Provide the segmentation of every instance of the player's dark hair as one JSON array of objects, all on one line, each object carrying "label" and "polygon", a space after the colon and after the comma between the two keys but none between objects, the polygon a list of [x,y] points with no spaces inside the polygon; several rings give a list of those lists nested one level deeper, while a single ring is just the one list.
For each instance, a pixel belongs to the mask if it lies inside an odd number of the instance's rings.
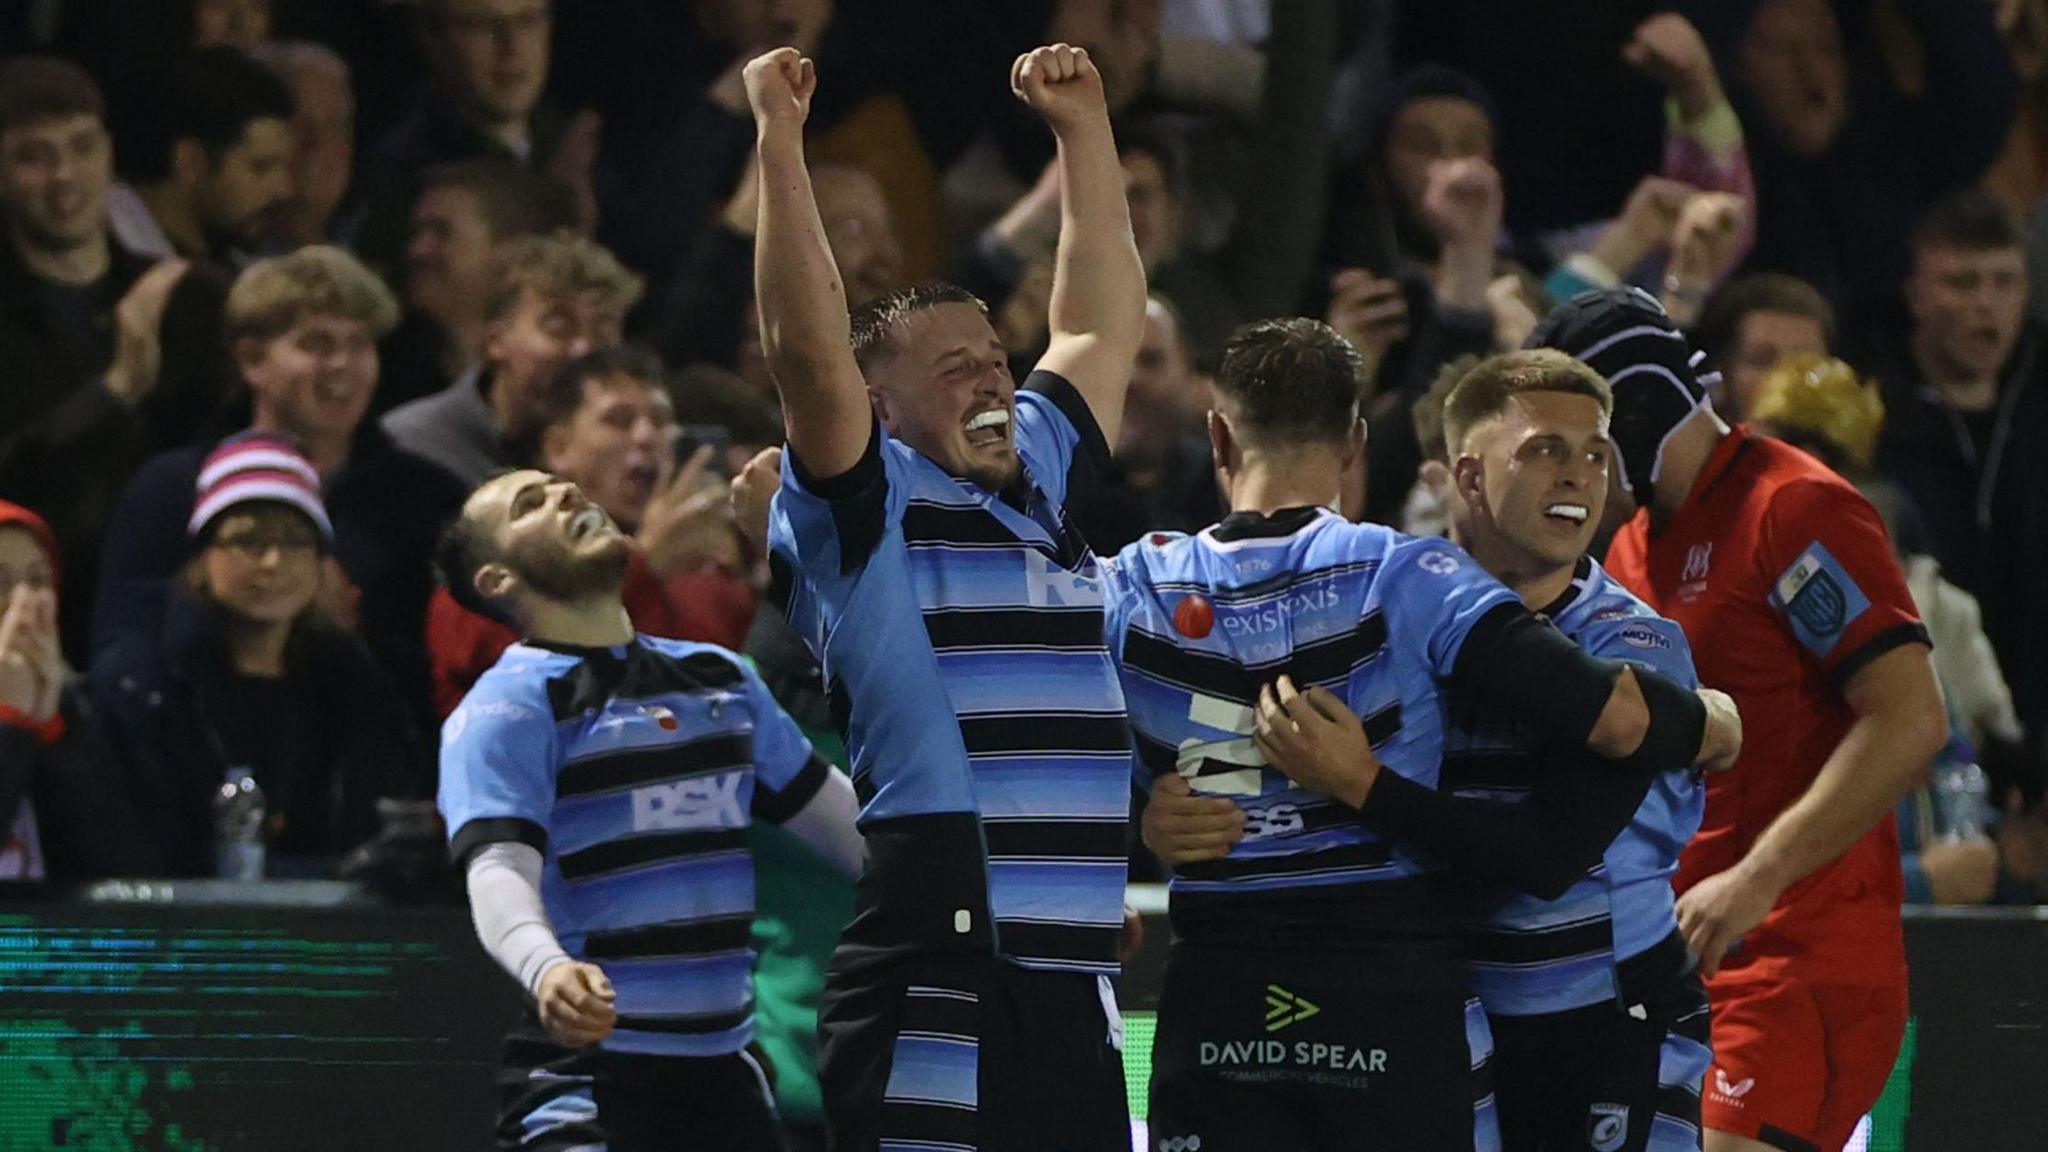
[{"label": "player's dark hair", "polygon": [[1911,248],[1915,253],[1934,247],[1980,251],[2020,247],[2022,243],[2021,231],[2014,219],[1995,198],[1980,190],[1969,188],[1951,194],[1938,201],[1923,214],[1912,233]]},{"label": "player's dark hair", "polygon": [[1512,397],[1529,392],[1557,392],[1587,396],[1596,400],[1605,414],[1613,411],[1613,392],[1607,381],[1585,363],[1553,349],[1528,349],[1497,355],[1480,362],[1454,383],[1444,401],[1442,427],[1447,456],[1455,455],[1474,427],[1503,413]]},{"label": "player's dark hair", "polygon": [[544,429],[571,420],[582,407],[585,381],[602,381],[617,377],[625,377],[643,382],[658,390],[667,390],[667,372],[658,355],[646,348],[630,343],[596,349],[566,362],[546,381],[537,399],[541,414],[540,427]]},{"label": "player's dark hair", "polygon": [[433,559],[434,571],[452,599],[463,608],[486,618],[515,627],[503,609],[476,589],[475,576],[482,567],[499,559],[498,550],[485,528],[465,513],[460,513],[444,527],[437,541]]},{"label": "player's dark hair", "polygon": [[948,303],[969,303],[986,315],[988,310],[985,302],[964,288],[943,281],[927,281],[890,292],[854,310],[850,319],[851,346],[856,362],[865,373],[872,362],[888,350],[889,342],[897,330],[917,312]]},{"label": "player's dark hair", "polygon": [[1783,313],[1811,318],[1821,327],[1825,344],[1832,347],[1836,333],[1836,319],[1833,309],[1817,289],[1803,279],[1783,273],[1765,272],[1736,277],[1725,283],[1707,299],[1689,333],[1694,347],[1706,353],[1711,366],[1725,370],[1738,342],[1741,326],[1746,317],[1759,312]]},{"label": "player's dark hair", "polygon": [[105,121],[105,104],[99,88],[85,70],[71,61],[56,57],[24,56],[0,63],[0,132],[52,119],[84,115]]},{"label": "player's dark hair", "polygon": [[1255,443],[1343,441],[1357,421],[1365,376],[1361,356],[1349,341],[1321,321],[1298,317],[1257,321],[1238,328],[1225,344],[1215,379],[1217,389],[1227,401],[1235,432]]}]

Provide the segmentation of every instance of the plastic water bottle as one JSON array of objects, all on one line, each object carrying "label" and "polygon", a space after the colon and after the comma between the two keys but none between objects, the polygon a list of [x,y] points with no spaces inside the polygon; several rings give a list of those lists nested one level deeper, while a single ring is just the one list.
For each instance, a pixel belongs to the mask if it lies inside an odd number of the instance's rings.
[{"label": "plastic water bottle", "polygon": [[266,797],[247,767],[229,768],[217,791],[214,804],[217,864],[217,875],[223,879],[242,881],[262,880],[265,875],[265,850],[263,828],[266,812]]},{"label": "plastic water bottle", "polygon": [[1958,841],[1985,838],[1993,816],[1988,778],[1977,764],[1968,762],[1951,762],[1939,766],[1934,773],[1932,796],[1935,808],[1935,831],[1944,840]]}]

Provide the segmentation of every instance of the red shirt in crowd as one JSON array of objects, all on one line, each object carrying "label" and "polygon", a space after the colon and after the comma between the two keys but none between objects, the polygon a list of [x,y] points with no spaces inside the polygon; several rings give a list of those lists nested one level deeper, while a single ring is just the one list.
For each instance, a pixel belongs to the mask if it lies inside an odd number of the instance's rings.
[{"label": "red shirt in crowd", "polygon": [[[1675,884],[1679,891],[1737,864],[1768,825],[1805,793],[1855,720],[1840,688],[1856,671],[1899,644],[1927,640],[1881,519],[1855,488],[1813,458],[1780,442],[1737,428],[1712,453],[1683,505],[1668,523],[1652,534],[1645,509],[1616,537],[1605,564],[1618,580],[1685,629],[1702,684],[1732,695],[1744,719],[1744,749],[1734,769],[1708,776],[1704,823],[1683,854]],[[1779,977],[1793,963],[1806,982],[1852,986],[1903,985],[1906,970],[1899,910],[1903,889],[1896,821],[1888,814],[1839,857],[1788,887],[1769,916],[1730,953],[1721,970],[1731,977]]]},{"label": "red shirt in crowd", "polygon": [[[712,643],[734,650],[742,648],[756,608],[757,596],[744,577],[721,569],[705,568],[663,577],[653,571],[637,551],[630,555],[620,595],[636,630],[656,637]],[[425,630],[433,677],[433,700],[438,715],[444,718],[454,710],[472,685],[518,637],[511,628],[461,608],[444,588],[437,588],[429,605]]]}]

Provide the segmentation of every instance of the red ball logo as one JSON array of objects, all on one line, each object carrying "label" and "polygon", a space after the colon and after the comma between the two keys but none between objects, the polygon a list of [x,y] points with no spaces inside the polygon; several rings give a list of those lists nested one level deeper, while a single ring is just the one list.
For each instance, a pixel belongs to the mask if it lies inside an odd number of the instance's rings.
[{"label": "red ball logo", "polygon": [[1180,600],[1173,613],[1174,626],[1182,635],[1196,639],[1208,636],[1214,627],[1214,612],[1209,600],[1199,595],[1188,595]]}]

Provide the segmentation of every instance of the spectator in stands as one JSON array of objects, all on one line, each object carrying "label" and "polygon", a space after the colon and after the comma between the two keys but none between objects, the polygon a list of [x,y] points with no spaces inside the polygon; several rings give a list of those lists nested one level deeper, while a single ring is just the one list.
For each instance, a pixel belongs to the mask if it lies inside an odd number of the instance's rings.
[{"label": "spectator in stands", "polygon": [[2048,649],[2048,611],[2039,592],[2048,581],[2048,457],[2038,447],[2048,441],[2048,347],[2023,323],[2027,286],[2017,226],[1987,194],[1967,190],[1945,199],[1927,212],[1911,240],[1912,270],[1904,288],[1912,320],[1904,342],[1878,343],[1866,364],[1884,385],[1889,421],[1878,453],[1878,469],[1904,487],[1924,518],[1930,551],[1948,578],[1977,596],[1984,608],[1986,629],[2011,677],[2022,722],[2032,731],[2048,723],[2048,670],[2038,656]]},{"label": "spectator in stands", "polygon": [[1830,0],[1762,0],[1733,52],[1734,95],[1743,120],[1753,128],[1758,190],[1756,268],[1789,272],[1813,284],[1831,301],[1849,331],[1878,319],[1907,271],[1906,239],[1923,207],[1944,193],[1975,182],[1999,151],[2011,122],[2015,88],[2010,59],[1997,33],[1993,5],[1914,0],[1889,6],[1890,27],[1877,20],[1859,43],[1845,43],[1844,29]]},{"label": "spectator in stands", "polygon": [[[754,610],[753,592],[739,570],[740,551],[725,486],[711,467],[715,449],[703,445],[678,468],[675,453],[679,429],[660,362],[653,354],[629,345],[598,350],[564,364],[541,394],[547,414],[536,465],[575,484],[634,540],[621,595],[637,632],[735,647],[744,641]],[[441,587],[430,604],[426,626],[437,712],[451,713],[475,681],[518,636],[505,624],[470,612]]]},{"label": "spectator in stands", "polygon": [[20,57],[0,66],[0,287],[0,442],[19,434],[32,422],[49,416],[106,369],[114,354],[112,316],[116,303],[151,263],[109,238],[106,218],[113,157],[100,90],[80,67],[53,57]]},{"label": "spectator in stands", "polygon": [[1721,393],[1715,398],[1717,407],[1736,420],[1747,419],[1766,373],[1787,357],[1796,354],[1827,355],[1836,335],[1834,311],[1820,293],[1804,281],[1781,273],[1754,273],[1731,279],[1709,298],[1689,331],[1695,347],[1705,353],[1707,367],[1721,374]]},{"label": "spectator in stands", "polygon": [[1156,296],[1147,301],[1143,341],[1134,362],[1120,434],[1108,467],[1090,499],[1074,507],[1073,518],[1092,548],[1100,555],[1112,555],[1150,530],[1195,532],[1221,518],[1220,500],[1204,423],[1212,398],[1206,379],[1195,372],[1173,305]]},{"label": "spectator in stands", "polygon": [[597,244],[564,231],[549,235],[515,238],[495,254],[495,280],[486,298],[484,359],[441,392],[396,408],[383,418],[382,425],[399,446],[441,467],[468,491],[494,472],[532,460],[547,415],[541,399],[549,378],[567,361],[620,340],[625,315],[642,294],[643,282]]},{"label": "spectator in stands", "polygon": [[89,687],[133,804],[150,817],[146,828],[172,876],[215,874],[213,798],[231,769],[248,769],[266,799],[262,831],[271,876],[333,875],[343,853],[377,834],[376,801],[381,797],[417,797],[425,792],[428,778],[414,728],[392,687],[356,637],[326,619],[319,606],[325,558],[336,541],[313,463],[271,435],[256,433],[229,438],[207,455],[184,529],[194,546],[159,632],[130,634],[105,650],[93,663]]},{"label": "spectator in stands", "polygon": [[[464,489],[433,465],[396,449],[366,413],[379,378],[374,340],[395,322],[397,304],[374,275],[341,250],[317,246],[255,263],[237,279],[227,301],[226,337],[234,362],[253,404],[249,428],[302,450],[318,477],[337,529],[323,592],[332,617],[357,627],[414,712],[423,733],[431,730],[422,624],[432,587],[429,563],[442,521],[459,508]],[[208,445],[167,452],[147,462],[129,485],[113,515],[93,624],[95,653],[129,636],[153,636],[163,624],[174,578],[190,557],[193,542],[182,530],[201,486]]]},{"label": "spectator in stands", "polygon": [[292,163],[293,194],[278,214],[276,238],[286,249],[349,238],[355,229],[357,212],[342,210],[350,188],[354,157],[355,99],[349,65],[327,46],[308,41],[279,41],[255,49],[253,57],[280,75],[290,87],[294,112],[291,123],[295,151]]},{"label": "spectator in stands", "polygon": [[495,281],[494,251],[513,237],[544,234],[567,224],[568,214],[550,184],[510,160],[485,156],[450,162],[426,172],[412,218],[412,233],[404,254],[404,316],[381,350],[388,375],[372,411],[378,413],[444,389],[484,360],[489,328],[486,312]]},{"label": "spectator in stands", "polygon": [[[1361,350],[1381,400],[1367,405],[1374,447],[1367,464],[1366,519],[1396,523],[1423,457],[1408,411],[1446,361],[1518,345],[1545,304],[1545,292],[1503,252],[1506,205],[1495,156],[1498,113],[1486,89],[1466,74],[1425,64],[1402,75],[1353,169],[1341,175],[1328,255],[1337,270],[1330,276],[1326,320]],[[1557,241],[1591,245],[1583,251],[1530,249],[1532,260],[1563,260],[1552,273],[1551,288],[1567,295],[1587,287],[1662,277],[1683,296],[1703,295],[1747,243],[1745,204],[1750,185],[1744,142],[1696,30],[1673,14],[1646,20],[1629,47],[1630,59],[1665,83],[1673,108],[1661,171],[1642,179],[1611,222]]]},{"label": "spectator in stands", "polygon": [[[1265,50],[1265,78],[1256,120],[1246,126],[1247,145],[1229,234],[1214,252],[1204,250],[1192,232],[1196,199],[1185,141],[1163,122],[1141,121],[1120,125],[1117,136],[1134,234],[1152,293],[1171,302],[1181,319],[1181,337],[1200,366],[1212,363],[1230,332],[1245,320],[1294,311],[1316,261],[1327,200],[1324,189],[1328,150],[1327,114],[1337,45],[1338,5],[1320,0],[1277,6]],[[1059,229],[1057,185],[1049,166],[1036,184],[980,236],[960,279],[995,309],[1052,260]],[[1113,111],[1136,95],[1158,36],[1157,5],[1143,18],[1121,19],[1108,14],[1120,5],[1069,4],[1057,9],[1050,38],[1059,41],[1063,24],[1084,34],[1070,41],[1096,50],[1091,40],[1113,44],[1111,61],[1098,60]],[[1029,356],[1035,342],[1007,341],[1014,355]]]},{"label": "spectator in stands", "polygon": [[[108,234],[107,203],[113,160],[100,91],[83,71],[62,59],[25,56],[0,65],[0,298],[0,496],[35,509],[54,529],[80,588],[91,589],[113,496],[153,443],[169,443],[192,430],[192,410],[217,404],[219,395],[203,379],[173,378],[160,387],[155,344],[161,318],[176,318],[178,338],[218,344],[217,308],[206,308],[204,277],[194,277],[174,311],[164,305],[183,277],[175,265],[145,276],[151,260],[129,250]],[[68,651],[82,660],[90,595],[67,599],[63,627]]]},{"label": "spectator in stands", "polygon": [[18,505],[0,501],[0,882],[155,874],[160,867],[135,825],[85,701],[82,683],[71,673],[58,642],[58,555],[54,535],[40,518]]},{"label": "spectator in stands", "polygon": [[476,156],[499,156],[557,180],[587,209],[584,230],[596,224],[590,170],[598,124],[587,118],[572,126],[542,100],[550,68],[552,21],[551,0],[422,0],[417,6],[422,42],[432,73],[411,113],[376,142],[365,159],[363,176],[368,214],[359,246],[374,267],[396,268],[403,250],[409,217],[418,200],[420,174],[440,163]]},{"label": "spectator in stands", "polygon": [[294,113],[291,90],[275,72],[233,48],[218,47],[192,50],[167,71],[158,137],[123,153],[122,167],[134,184],[134,194],[115,197],[110,205],[114,230],[135,250],[154,256],[174,255],[235,265],[245,263],[276,231],[294,191],[292,168],[295,150],[291,124]]},{"label": "spectator in stands", "polygon": [[[753,245],[758,197],[758,168],[750,161],[735,192],[716,216],[701,226],[660,302],[652,340],[669,362],[683,365],[707,363],[746,374],[750,355],[760,368],[753,291]],[[850,300],[863,303],[902,286],[902,252],[888,204],[877,181],[864,170],[843,164],[822,163],[812,166],[812,182],[820,217]],[[774,396],[772,381],[760,379],[769,398]]]}]

